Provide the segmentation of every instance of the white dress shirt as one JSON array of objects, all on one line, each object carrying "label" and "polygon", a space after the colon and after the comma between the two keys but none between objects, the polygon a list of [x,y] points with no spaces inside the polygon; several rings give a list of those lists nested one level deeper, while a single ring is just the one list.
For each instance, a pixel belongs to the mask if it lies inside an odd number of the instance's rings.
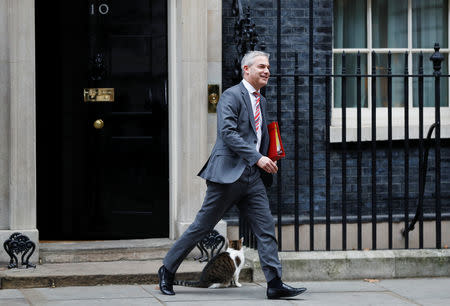
[{"label": "white dress shirt", "polygon": [[[254,118],[256,110],[256,98],[254,94],[254,92],[256,92],[260,93],[258,89],[258,92],[249,82],[244,79],[242,81],[249,94],[253,112],[253,118]],[[260,147],[261,143],[262,131],[261,133],[262,125],[260,123],[260,127],[257,132],[257,139],[256,150],[259,152]],[[262,119],[262,115],[261,102],[262,98],[260,98],[260,121],[262,124],[263,117]]]}]

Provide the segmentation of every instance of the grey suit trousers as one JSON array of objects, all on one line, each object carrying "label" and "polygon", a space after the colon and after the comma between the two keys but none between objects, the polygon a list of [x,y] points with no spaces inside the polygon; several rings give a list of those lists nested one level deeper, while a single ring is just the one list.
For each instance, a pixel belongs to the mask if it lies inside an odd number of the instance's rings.
[{"label": "grey suit trousers", "polygon": [[205,198],[203,204],[194,221],[172,247],[164,258],[163,263],[168,270],[174,274],[184,259],[204,236],[211,231],[222,218],[224,214],[233,204],[237,204],[239,209],[247,219],[257,240],[258,251],[263,272],[267,281],[271,280],[277,276],[281,278],[281,264],[278,257],[278,250],[274,230],[274,223],[269,206],[266,190],[260,177],[259,169],[255,166],[251,167],[247,166],[242,175],[236,182],[228,184],[221,184],[207,181],[207,189]]}]

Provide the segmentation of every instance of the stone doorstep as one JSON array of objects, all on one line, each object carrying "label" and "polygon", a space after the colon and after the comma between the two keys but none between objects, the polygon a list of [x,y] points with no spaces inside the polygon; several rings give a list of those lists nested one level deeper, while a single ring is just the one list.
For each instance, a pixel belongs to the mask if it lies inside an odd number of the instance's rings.
[{"label": "stone doorstep", "polygon": [[[104,262],[66,263],[37,265],[36,269],[16,269],[0,271],[0,289],[27,288],[52,287],[81,286],[110,285],[113,284],[158,284],[158,278],[157,271],[162,264],[162,260],[153,260],[149,261],[126,261]],[[202,269],[206,264],[191,260],[186,260],[180,267],[176,275],[176,279],[189,280],[199,280]],[[247,267],[241,272],[240,279],[244,282],[251,282],[252,271]]]},{"label": "stone doorstep", "polygon": [[[79,286],[118,284],[146,284],[158,282],[157,270],[162,265],[162,259],[175,241],[165,238],[158,239],[121,240],[107,241],[82,241],[54,242],[39,242],[39,264],[32,259],[30,263],[37,264],[36,269],[23,269],[23,268],[8,270],[6,262],[0,262],[0,288],[25,288],[48,287]],[[199,279],[201,271],[206,263],[200,263],[191,259],[200,253],[196,247],[188,256],[188,260],[184,261],[176,275],[178,279],[191,280]],[[242,281],[251,282],[252,271],[248,267],[241,272]]]},{"label": "stone doorstep", "polygon": [[[151,238],[149,239],[106,240],[96,241],[80,241],[50,242],[40,241],[39,246],[39,263],[43,264],[48,263],[102,262],[111,261],[127,261],[138,260],[136,261],[162,259],[166,254],[175,242],[175,240],[171,240],[167,238]],[[222,220],[214,228],[226,238],[226,223]],[[200,251],[195,247],[189,256],[193,257],[199,255]]]},{"label": "stone doorstep", "polygon": [[[371,278],[388,278],[450,276],[450,250],[424,249],[420,250],[388,250],[366,251],[323,251],[301,252],[279,252],[283,267],[283,280],[288,281],[358,279]],[[78,286],[117,284],[155,284],[158,280],[157,271],[161,263],[161,259],[156,260],[92,262],[43,264],[34,269],[16,269],[0,271],[1,288],[21,288]],[[240,279],[244,282],[265,282],[258,255],[256,250],[246,249],[246,266],[241,273]],[[186,259],[180,267],[175,278],[189,280],[198,279],[205,264]]]},{"label": "stone doorstep", "polygon": [[[315,251],[293,252],[280,252],[279,254],[283,268],[283,280],[288,281],[301,281],[332,280],[378,278],[386,279],[391,278],[424,277],[450,276],[450,249],[411,249],[409,250],[338,251]],[[264,282],[265,280],[261,267],[257,251],[246,249],[246,262],[252,270],[252,278],[254,282]]]},{"label": "stone doorstep", "polygon": [[169,249],[173,245],[174,241],[167,238],[156,238],[154,239],[115,240],[107,241],[84,241],[54,242],[40,242],[39,255],[39,263],[59,263],[92,262],[115,261],[148,260],[162,259]]}]

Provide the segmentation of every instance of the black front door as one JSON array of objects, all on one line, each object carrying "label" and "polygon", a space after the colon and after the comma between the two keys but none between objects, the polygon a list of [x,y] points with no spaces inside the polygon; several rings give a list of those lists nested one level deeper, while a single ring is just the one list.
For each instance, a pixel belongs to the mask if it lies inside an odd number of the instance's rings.
[{"label": "black front door", "polygon": [[36,1],[37,114],[37,147],[38,227],[41,239],[109,239],[168,237],[168,123],[167,68],[167,2],[159,0],[103,0],[69,1],[60,0],[56,1]]}]

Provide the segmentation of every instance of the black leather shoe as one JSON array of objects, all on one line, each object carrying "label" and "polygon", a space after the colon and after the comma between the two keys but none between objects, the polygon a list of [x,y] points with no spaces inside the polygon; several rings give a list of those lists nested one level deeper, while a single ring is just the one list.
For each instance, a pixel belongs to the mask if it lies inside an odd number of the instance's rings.
[{"label": "black leather shoe", "polygon": [[282,282],[281,287],[277,288],[273,288],[269,287],[267,289],[267,298],[270,299],[279,299],[284,298],[293,297],[302,293],[306,291],[308,289],[304,288],[294,288],[290,286],[283,283]]},{"label": "black leather shoe", "polygon": [[158,271],[159,281],[159,287],[161,292],[166,295],[175,295],[175,293],[173,290],[174,273],[171,273],[163,264]]}]

